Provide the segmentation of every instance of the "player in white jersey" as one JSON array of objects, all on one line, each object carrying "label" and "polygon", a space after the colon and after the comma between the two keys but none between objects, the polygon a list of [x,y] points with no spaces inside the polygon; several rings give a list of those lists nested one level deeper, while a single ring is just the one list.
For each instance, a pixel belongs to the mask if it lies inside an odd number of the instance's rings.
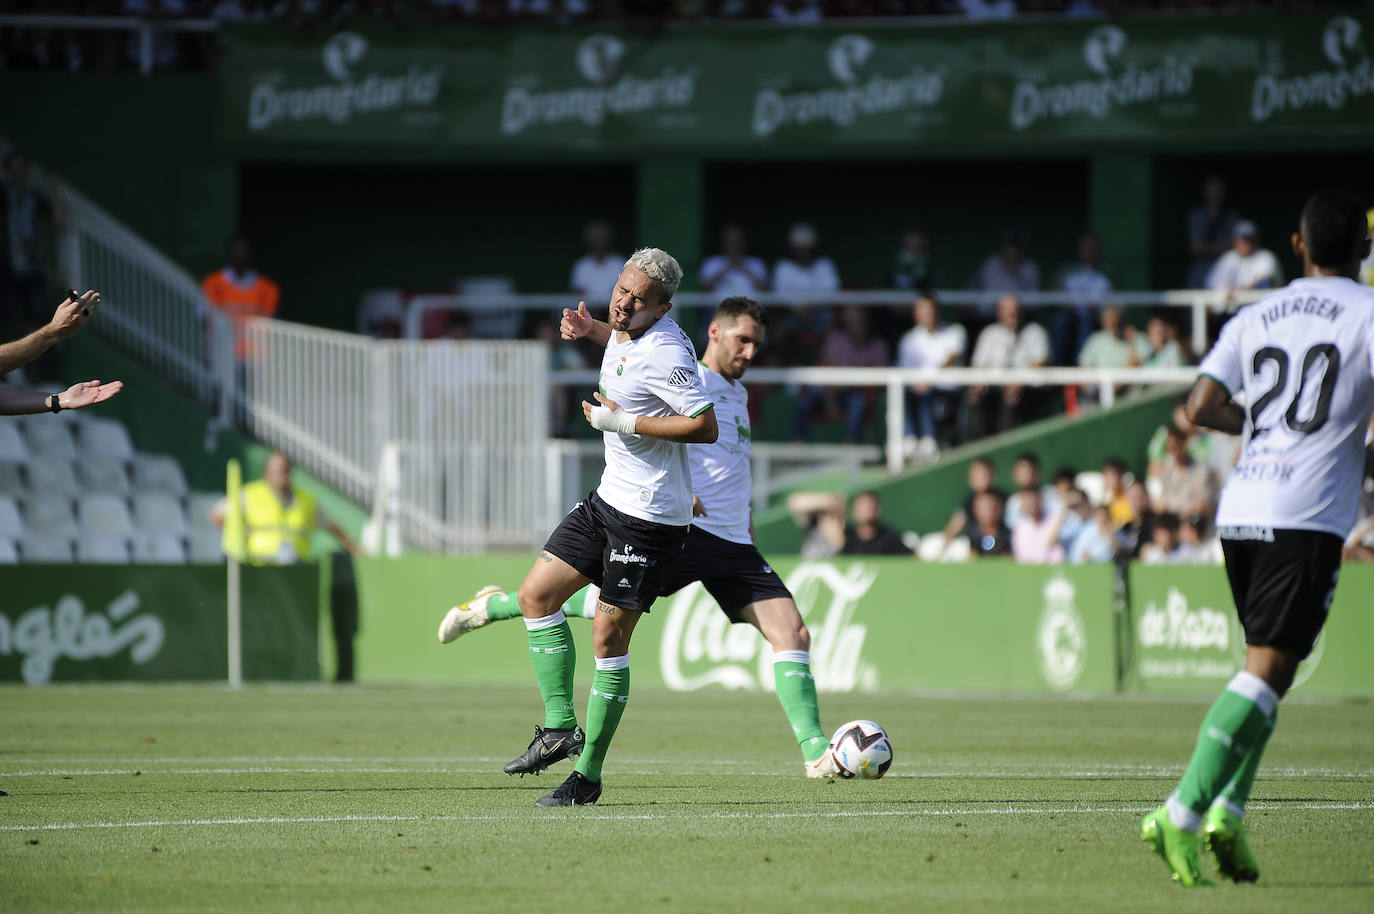
[{"label": "player in white jersey", "polygon": [[[592,805],[602,796],[601,767],[629,697],[629,645],[635,625],[657,597],[664,568],[680,553],[692,519],[692,496],[685,444],[715,442],[718,428],[712,404],[696,372],[695,352],[688,336],[666,315],[682,274],[677,261],[660,249],[641,249],[625,263],[610,301],[608,337],[595,405],[583,401],[584,417],[604,434],[606,466],[599,485],[572,509],[551,535],[515,596],[504,599],[517,604],[527,627],[532,662],[545,707],[545,722],[525,752],[504,767],[508,774],[534,773],[563,758],[578,757],[575,769],[561,785],[535,802],[537,806]],[[585,735],[578,725],[572,700],[575,646],[561,606],[591,581],[601,587],[593,626],[596,661]]]},{"label": "player in white jersey", "polygon": [[[776,693],[801,748],[807,777],[831,779],[837,772],[819,719],[818,702],[809,660],[810,636],[790,591],[753,544],[751,516],[751,435],[747,392],[740,381],[764,340],[766,313],[751,299],[735,297],[722,300],[708,328],[709,341],[697,371],[716,412],[720,433],[716,442],[687,447],[694,496],[692,526],[681,554],[662,571],[660,595],[666,596],[700,581],[732,622],[753,624],[772,646]],[[512,600],[497,587],[489,587],[448,613],[439,629],[439,639],[447,643],[471,630],[518,614]],[[562,328],[565,339],[589,338],[604,345],[610,337],[610,327],[581,311],[564,313]],[[563,608],[565,614],[593,618],[597,612],[594,586],[572,596]]]},{"label": "player in white jersey", "polygon": [[[1303,278],[1243,309],[1223,327],[1219,341],[1203,361],[1186,407],[1190,422],[1244,437],[1243,451],[1223,490],[1216,519],[1237,611],[1246,635],[1246,661],[1204,719],[1190,763],[1172,796],[1142,822],[1142,835],[1182,885],[1210,884],[1200,873],[1199,849],[1204,842],[1216,857],[1222,875],[1236,881],[1255,881],[1260,870],[1245,838],[1242,817],[1262,753],[1276,722],[1277,705],[1321,632],[1336,588],[1344,539],[1355,521],[1363,467],[1364,436],[1374,404],[1374,290],[1355,283],[1359,265],[1371,250],[1362,206],[1347,192],[1329,188],[1308,199],[1292,246],[1305,265]],[[1244,406],[1232,399],[1244,392]]]}]

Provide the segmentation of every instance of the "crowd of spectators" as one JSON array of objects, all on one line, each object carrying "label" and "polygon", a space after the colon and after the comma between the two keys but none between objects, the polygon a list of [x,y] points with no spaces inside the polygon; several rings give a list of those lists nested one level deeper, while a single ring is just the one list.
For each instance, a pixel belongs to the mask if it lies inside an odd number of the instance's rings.
[{"label": "crowd of spectators", "polygon": [[[1083,18],[1216,9],[1308,9],[1343,5],[1338,0],[1013,0],[13,0],[0,4],[0,12],[50,16],[126,17],[150,20],[209,19],[220,21],[278,22],[293,30],[324,25],[339,28],[371,21],[413,26],[452,22],[516,25],[534,23],[568,25],[583,22],[612,22],[630,27],[653,28],[667,22],[773,21],[782,24],[805,24],[828,20],[915,17],[1002,21],[1020,16]],[[55,69],[72,71],[136,69],[139,62],[138,37],[130,32],[32,26],[0,29],[0,68]],[[154,63],[157,70],[201,69],[214,65],[214,37],[164,29],[155,34]]]},{"label": "crowd of spectators", "polygon": [[[839,493],[797,492],[788,497],[787,508],[804,534],[802,554],[813,559],[842,554],[911,555],[926,561],[965,561],[1001,557],[1025,564],[1096,564],[1134,560],[1147,564],[1219,564],[1223,558],[1213,521],[1224,478],[1239,455],[1239,437],[1211,434],[1188,423],[1181,401],[1148,446],[1148,469],[1143,479],[1133,478],[1122,458],[1108,458],[1096,471],[1061,467],[1046,484],[1039,458],[1032,451],[1018,455],[1011,466],[1011,494],[998,486],[996,465],[986,457],[975,458],[968,467],[967,492],[943,529],[923,535],[900,533],[882,522],[883,508],[874,492],[860,493],[849,506]],[[1374,561],[1374,426],[1372,422],[1367,439],[1365,474],[1357,522],[1346,541],[1344,554],[1347,561]]]}]

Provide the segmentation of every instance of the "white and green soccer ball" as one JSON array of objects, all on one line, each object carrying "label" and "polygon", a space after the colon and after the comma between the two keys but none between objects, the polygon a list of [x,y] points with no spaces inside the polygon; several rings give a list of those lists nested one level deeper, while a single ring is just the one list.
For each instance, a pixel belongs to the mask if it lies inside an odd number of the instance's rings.
[{"label": "white and green soccer ball", "polygon": [[844,724],[836,730],[831,740],[831,749],[840,777],[846,779],[879,779],[886,773],[893,760],[893,748],[888,734],[876,723],[866,720],[854,720]]}]

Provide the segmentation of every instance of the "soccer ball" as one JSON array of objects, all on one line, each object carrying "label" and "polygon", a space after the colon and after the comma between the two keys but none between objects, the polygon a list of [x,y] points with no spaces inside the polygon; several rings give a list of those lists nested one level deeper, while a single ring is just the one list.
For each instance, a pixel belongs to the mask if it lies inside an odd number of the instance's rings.
[{"label": "soccer ball", "polygon": [[831,747],[840,778],[848,779],[877,779],[882,777],[891,765],[893,758],[892,743],[887,733],[875,722],[864,720],[853,720],[837,728],[831,740]]}]

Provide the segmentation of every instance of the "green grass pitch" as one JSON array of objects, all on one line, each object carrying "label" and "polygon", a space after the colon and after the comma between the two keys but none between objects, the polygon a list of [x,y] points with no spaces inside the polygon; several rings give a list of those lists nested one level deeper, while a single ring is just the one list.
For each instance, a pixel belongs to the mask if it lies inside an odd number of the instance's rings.
[{"label": "green grass pitch", "polygon": [[606,768],[604,798],[594,808],[536,810],[532,801],[566,775],[566,762],[540,778],[508,779],[500,765],[524,749],[540,706],[531,690],[382,687],[105,687],[0,688],[0,909],[6,912],[579,911],[969,911],[1368,912],[1374,910],[1374,712],[1367,703],[1285,703],[1247,818],[1263,872],[1259,885],[1188,891],[1176,887],[1137,836],[1138,819],[1164,797],[1188,756],[1205,704],[1176,701],[821,696],[827,728],[854,716],[879,720],[893,736],[897,761],[882,781],[821,783],[804,780],[799,755],[771,695],[635,692]]}]

